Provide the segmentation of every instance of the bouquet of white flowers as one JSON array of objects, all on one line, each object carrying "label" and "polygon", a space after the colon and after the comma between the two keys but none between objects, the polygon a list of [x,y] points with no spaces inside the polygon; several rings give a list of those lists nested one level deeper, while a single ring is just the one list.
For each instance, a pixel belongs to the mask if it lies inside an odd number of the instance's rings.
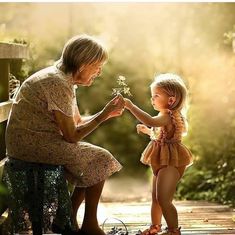
[{"label": "bouquet of white flowers", "polygon": [[112,95],[116,95],[121,94],[125,95],[132,96],[131,92],[130,91],[130,87],[128,87],[128,85],[126,83],[126,78],[123,76],[118,76],[117,82],[119,86],[114,88],[113,87]]}]

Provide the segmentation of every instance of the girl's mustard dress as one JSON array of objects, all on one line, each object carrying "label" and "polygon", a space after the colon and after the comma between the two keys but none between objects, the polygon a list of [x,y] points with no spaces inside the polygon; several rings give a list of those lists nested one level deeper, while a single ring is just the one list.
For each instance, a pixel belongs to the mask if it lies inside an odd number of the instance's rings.
[{"label": "girl's mustard dress", "polygon": [[152,128],[152,132],[150,138],[152,139],[143,152],[140,160],[143,164],[150,165],[152,169],[155,176],[161,168],[169,165],[178,168],[178,167],[187,166],[191,165],[193,161],[192,154],[188,148],[181,142],[183,131],[184,133],[184,124],[183,119],[179,111],[174,111],[168,110],[172,122],[172,126],[171,130],[167,130],[165,126],[158,128]]}]

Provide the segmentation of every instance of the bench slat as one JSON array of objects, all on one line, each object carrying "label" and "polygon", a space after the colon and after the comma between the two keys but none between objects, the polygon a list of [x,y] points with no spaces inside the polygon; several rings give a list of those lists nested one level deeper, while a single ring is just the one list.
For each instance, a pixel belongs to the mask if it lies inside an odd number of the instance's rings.
[{"label": "bench slat", "polygon": [[4,165],[7,159],[8,158],[5,158],[1,160],[0,163],[0,183],[2,181],[2,177]]},{"label": "bench slat", "polygon": [[27,45],[20,44],[16,44],[6,43],[0,42],[0,59],[19,59],[28,58],[28,49]]},{"label": "bench slat", "polygon": [[0,122],[6,121],[8,118],[10,110],[12,105],[12,101],[10,100],[9,100],[5,102],[1,102],[0,105]]},{"label": "bench slat", "polygon": [[[5,200],[4,201],[2,197],[0,204],[0,234],[3,234],[1,230],[1,227],[4,222],[4,220],[5,222],[8,214],[7,211],[7,207],[8,207]],[[0,163],[0,184],[2,183],[2,179],[4,166],[5,162],[8,159],[6,158],[5,158],[1,160]]]}]

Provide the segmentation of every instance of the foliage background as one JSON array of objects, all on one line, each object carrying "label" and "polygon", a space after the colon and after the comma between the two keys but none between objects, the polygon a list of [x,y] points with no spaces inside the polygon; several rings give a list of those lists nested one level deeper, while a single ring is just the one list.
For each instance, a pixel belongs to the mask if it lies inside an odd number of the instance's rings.
[{"label": "foliage background", "polygon": [[[103,40],[109,50],[109,62],[105,65],[102,76],[89,89],[84,87],[79,88],[77,96],[81,113],[94,113],[100,110],[111,97],[112,87],[115,87],[118,75],[125,76],[133,94],[133,101],[149,113],[154,114],[150,101],[149,85],[155,74],[170,72],[177,73],[183,77],[186,82],[190,92],[190,107],[188,116],[190,125],[188,136],[184,139],[184,143],[188,145],[195,157],[194,165],[188,169],[177,191],[178,198],[195,199],[205,199],[235,205],[235,138],[235,112],[234,108],[235,98],[235,57],[232,47],[235,19],[235,3],[89,3],[0,3],[0,40],[9,42],[15,40],[28,42],[30,49],[30,58],[24,66],[24,70],[16,75],[22,80],[39,69],[51,64],[60,57],[61,51],[66,40],[74,35],[84,33],[96,36]],[[110,150],[124,166],[123,170],[115,177],[123,177],[130,176],[140,180],[150,178],[150,170],[139,163],[139,156],[148,142],[147,136],[137,135],[135,129],[137,122],[127,111],[122,117],[111,120],[95,131],[87,140]]]}]

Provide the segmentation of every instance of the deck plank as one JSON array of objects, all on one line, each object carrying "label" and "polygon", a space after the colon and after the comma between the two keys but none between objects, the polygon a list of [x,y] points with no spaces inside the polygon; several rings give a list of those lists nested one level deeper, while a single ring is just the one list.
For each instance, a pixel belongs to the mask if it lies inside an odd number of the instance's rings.
[{"label": "deck plank", "polygon": [[[215,203],[211,203],[203,201],[176,201],[175,204],[178,210],[179,216],[179,222],[182,227],[182,235],[235,235],[235,224],[232,219],[235,214],[235,210],[227,206],[221,205]],[[100,202],[99,207],[98,219],[101,227],[104,221],[104,220],[108,218],[106,222],[104,227],[105,231],[110,231],[112,227],[116,226],[124,230],[124,226],[117,219],[121,220],[125,224],[130,235],[135,235],[139,230],[143,230],[149,225],[150,221],[150,217],[149,213],[150,209],[150,202],[135,202]],[[77,218],[80,223],[84,212],[84,204],[82,204],[78,214]],[[163,221],[164,228],[166,225],[165,221]],[[55,235],[54,233],[49,235]]]},{"label": "deck plank", "polygon": [[[198,235],[202,234],[204,235],[231,234],[235,235],[235,224],[232,219],[233,216],[235,216],[235,211],[227,206],[222,205],[203,201],[176,201],[175,204],[177,208],[179,215],[179,223],[182,228],[182,235]],[[105,228],[109,230],[116,224],[116,226],[124,228],[121,223],[116,220],[110,218],[116,218],[124,222],[128,229],[130,235],[134,235],[139,229],[142,230],[147,227],[150,223],[150,202],[101,202],[99,206],[99,210],[98,217],[99,223],[102,225],[105,219],[109,218],[105,224]],[[78,215],[78,222],[81,222],[82,217],[84,210],[84,205],[83,203]],[[166,224],[163,219],[163,225],[165,228]]]}]

